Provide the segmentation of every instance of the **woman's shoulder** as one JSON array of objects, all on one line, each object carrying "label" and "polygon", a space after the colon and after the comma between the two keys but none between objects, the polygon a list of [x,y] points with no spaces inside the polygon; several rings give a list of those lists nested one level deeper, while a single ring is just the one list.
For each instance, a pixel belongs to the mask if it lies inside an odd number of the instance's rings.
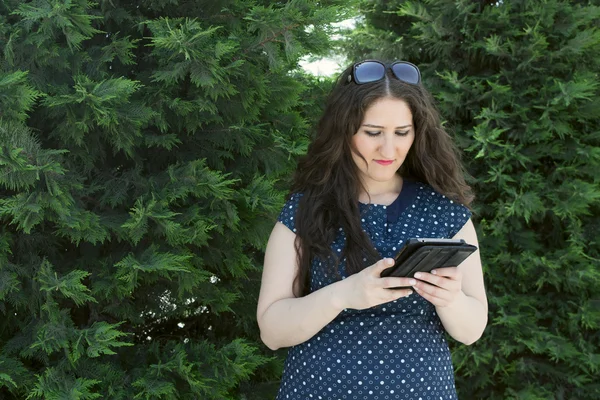
[{"label": "woman's shoulder", "polygon": [[447,211],[453,213],[457,213],[464,214],[467,219],[471,217],[471,212],[468,207],[452,199],[428,184],[423,182],[416,182],[415,184],[418,198],[425,202],[424,203],[429,205],[431,211]]},{"label": "woman's shoulder", "polygon": [[285,201],[283,208],[284,209],[296,210],[298,207],[301,199],[303,198],[304,194],[303,192],[294,192],[290,193],[286,196]]},{"label": "woman's shoulder", "polygon": [[467,207],[460,203],[453,200],[427,183],[417,181],[415,184],[416,185],[419,196],[423,198],[424,197],[427,201],[431,201],[445,204],[463,208],[468,209]]},{"label": "woman's shoulder", "polygon": [[299,203],[304,194],[301,192],[293,192],[288,195],[277,220],[286,226],[295,233],[296,229],[295,219]]},{"label": "woman's shoulder", "polygon": [[453,200],[428,184],[420,182],[418,185],[418,196],[423,202],[424,206],[423,211],[441,223],[449,229],[448,233],[448,237],[453,237],[467,221],[471,218],[472,214],[469,208],[458,202]]}]

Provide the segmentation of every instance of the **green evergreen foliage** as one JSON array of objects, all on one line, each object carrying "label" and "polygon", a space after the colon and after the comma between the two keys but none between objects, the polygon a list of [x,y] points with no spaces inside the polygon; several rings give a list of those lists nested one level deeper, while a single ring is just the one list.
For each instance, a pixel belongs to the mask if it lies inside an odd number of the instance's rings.
[{"label": "green evergreen foliage", "polygon": [[447,127],[453,132],[462,150],[476,195],[475,220],[478,227],[490,306],[490,321],[483,338],[471,347],[453,346],[460,399],[600,399],[600,210],[600,23],[600,4],[596,1],[533,0],[475,1],[362,1],[365,19],[344,43],[353,59],[375,58],[408,60],[420,66],[425,84],[437,99]]},{"label": "green evergreen foliage", "polygon": [[331,23],[346,18],[337,1],[294,0],[285,2],[250,0],[201,1],[45,0],[0,2],[0,297],[0,399],[261,399],[273,397],[282,362],[260,344],[255,317],[264,246],[283,201],[295,156],[306,150],[308,129],[322,100],[320,82],[299,72],[298,61],[305,54],[323,54],[330,49]]}]

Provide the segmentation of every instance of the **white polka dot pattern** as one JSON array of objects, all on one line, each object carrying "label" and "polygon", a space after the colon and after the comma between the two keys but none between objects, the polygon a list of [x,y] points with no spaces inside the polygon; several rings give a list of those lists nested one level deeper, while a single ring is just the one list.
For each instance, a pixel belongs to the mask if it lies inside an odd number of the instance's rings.
[{"label": "white polka dot pattern", "polygon": [[[433,306],[417,294],[365,310],[346,309],[311,339],[289,349],[277,400],[334,399],[398,399],[445,400],[457,398],[454,382],[454,374],[444,329]],[[472,215],[467,208],[448,199],[425,184],[405,180],[401,195],[389,206],[360,204],[362,226],[382,256],[393,257],[407,239],[415,237],[452,238]],[[327,270],[325,261],[314,259],[311,271],[311,292],[340,279]],[[301,194],[295,194],[288,200],[279,217],[279,221],[295,232],[294,218]],[[340,252],[345,243],[344,233],[340,230],[332,246],[335,251]],[[345,279],[345,260],[341,259],[339,273]]]}]

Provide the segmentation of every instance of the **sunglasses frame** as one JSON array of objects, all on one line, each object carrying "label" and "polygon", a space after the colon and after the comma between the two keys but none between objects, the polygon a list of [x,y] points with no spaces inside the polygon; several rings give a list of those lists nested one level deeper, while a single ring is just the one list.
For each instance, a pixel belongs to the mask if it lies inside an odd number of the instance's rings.
[{"label": "sunglasses frame", "polygon": [[[353,81],[357,84],[363,84],[377,82],[383,80],[385,77],[387,69],[390,69],[395,77],[399,80],[406,83],[414,85],[418,85],[421,81],[421,74],[419,69],[416,65],[406,61],[396,61],[390,64],[386,64],[378,60],[364,60],[354,64],[352,70],[351,74],[348,75],[347,82]],[[356,77],[356,71],[359,66],[363,64],[369,62],[376,63],[384,67],[383,75],[378,79],[366,82],[360,82]],[[403,79],[397,75],[392,66],[402,64],[411,66],[417,71],[418,79],[416,83],[410,82]]]}]

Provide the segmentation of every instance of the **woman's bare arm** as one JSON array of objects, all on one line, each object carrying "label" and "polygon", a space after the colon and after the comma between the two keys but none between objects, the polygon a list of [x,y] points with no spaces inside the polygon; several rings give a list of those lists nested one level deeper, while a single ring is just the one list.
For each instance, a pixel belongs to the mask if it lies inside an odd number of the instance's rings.
[{"label": "woman's bare arm", "polygon": [[272,231],[266,250],[262,281],[257,310],[257,318],[263,342],[271,349],[293,346],[311,338],[330,322],[345,308],[363,309],[411,294],[412,290],[390,290],[386,287],[410,286],[409,278],[380,278],[379,275],[383,269],[389,266],[390,259],[382,260],[360,272],[345,279],[326,286],[303,297],[295,297],[292,284],[297,271],[297,260],[294,242],[296,235],[285,226],[278,222]]}]

